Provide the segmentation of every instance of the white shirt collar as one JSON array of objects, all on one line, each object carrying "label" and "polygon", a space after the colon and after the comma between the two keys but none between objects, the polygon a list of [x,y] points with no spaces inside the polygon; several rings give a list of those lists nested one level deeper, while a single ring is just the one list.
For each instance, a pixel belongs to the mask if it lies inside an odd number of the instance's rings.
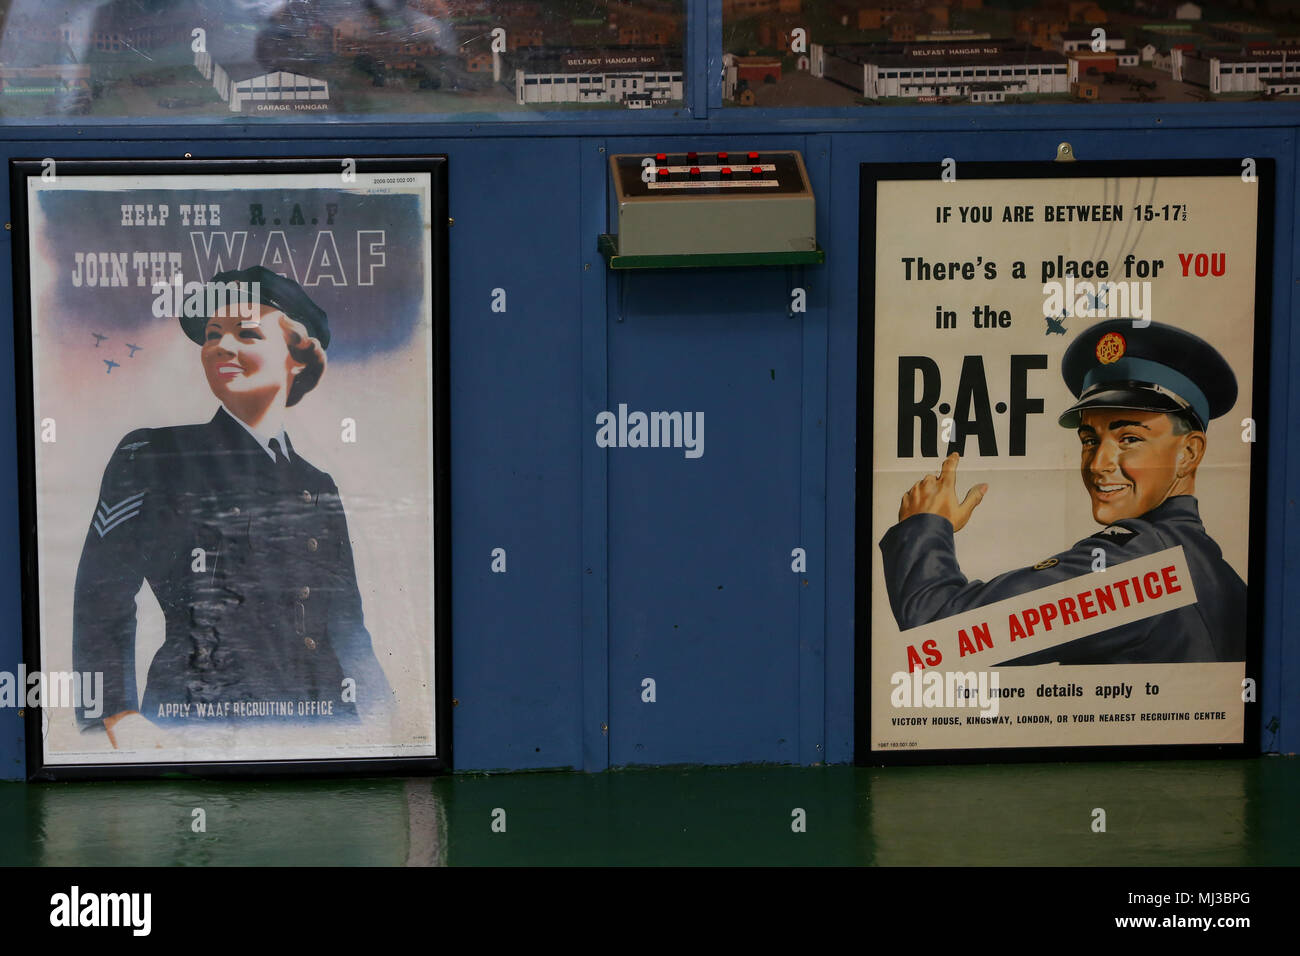
[{"label": "white shirt collar", "polygon": [[275,438],[278,442],[286,460],[291,460],[290,452],[286,434],[282,426],[277,433],[265,434],[252,428],[231,412],[223,404],[222,409],[250,435],[257,441],[272,460],[276,462],[276,457],[269,444],[271,439]]}]

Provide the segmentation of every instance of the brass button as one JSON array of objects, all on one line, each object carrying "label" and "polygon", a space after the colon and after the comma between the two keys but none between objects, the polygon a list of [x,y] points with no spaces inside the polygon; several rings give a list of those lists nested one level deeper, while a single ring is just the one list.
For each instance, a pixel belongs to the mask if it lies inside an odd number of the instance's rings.
[{"label": "brass button", "polygon": [[317,642],[313,638],[309,637],[304,637],[304,645],[310,650],[315,650],[317,646]]},{"label": "brass button", "polygon": [[310,597],[311,590],[309,586],[303,586],[297,592],[300,600],[305,600]]},{"label": "brass button", "polygon": [[308,490],[303,490],[301,494],[302,499],[304,503],[311,503],[312,499],[312,493]]},{"label": "brass button", "polygon": [[314,552],[318,550],[319,544],[318,540],[314,538],[309,538],[307,542],[307,547],[310,552]]}]

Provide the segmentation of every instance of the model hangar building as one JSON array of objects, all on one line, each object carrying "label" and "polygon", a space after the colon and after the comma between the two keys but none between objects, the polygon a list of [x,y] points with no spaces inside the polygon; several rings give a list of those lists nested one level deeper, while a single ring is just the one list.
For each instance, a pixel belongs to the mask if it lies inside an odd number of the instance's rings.
[{"label": "model hangar building", "polygon": [[622,47],[599,51],[536,48],[520,50],[510,56],[509,65],[513,67],[516,100],[519,105],[543,103],[621,103],[629,107],[646,106],[683,99],[683,72],[680,56],[659,48]]},{"label": "model hangar building", "polygon": [[866,98],[915,98],[935,96],[969,96],[972,102],[1001,102],[1009,94],[1069,94],[1071,81],[1077,81],[1077,63],[1065,54],[1011,41],[979,40],[972,41],[823,46],[810,44],[810,71],[813,76],[829,79],[861,92]]},{"label": "model hangar building", "polygon": [[1249,49],[1237,53],[1173,50],[1173,79],[1207,87],[1211,93],[1250,92],[1265,92],[1271,95],[1300,95],[1300,49],[1284,46]]},{"label": "model hangar building", "polygon": [[209,52],[195,52],[194,66],[204,78],[209,80],[218,94],[233,112],[255,111],[275,108],[286,109],[326,109],[329,101],[329,86],[325,80],[288,71],[268,70],[256,64],[244,64],[223,66],[215,61]]}]

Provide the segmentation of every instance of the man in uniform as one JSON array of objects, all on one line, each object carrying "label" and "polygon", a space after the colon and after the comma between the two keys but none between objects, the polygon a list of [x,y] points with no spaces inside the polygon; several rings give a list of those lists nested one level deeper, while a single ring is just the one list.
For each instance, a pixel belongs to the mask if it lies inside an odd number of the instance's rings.
[{"label": "man in uniform", "polygon": [[[346,722],[385,711],[392,696],[364,623],[348,528],[336,483],[300,456],[281,424],[284,407],[296,403],[319,379],[331,334],[326,315],[294,281],[259,267],[214,276],[212,282],[251,297],[252,319],[246,301],[203,315],[179,317],[183,332],[201,348],[201,362],[220,406],[208,423],[136,430],[121,439],[105,470],[96,511],[85,539],[75,585],[73,652],[75,670],[104,673],[103,715],[95,720],[78,707],[77,718],[83,729],[105,728],[115,747],[123,735],[146,741],[151,731],[140,716],[160,726],[242,724],[265,721]],[[147,581],[165,614],[166,640],[151,662],[142,695],[136,685],[136,592]]]},{"label": "man in uniform", "polygon": [[1006,572],[986,582],[966,580],[957,562],[954,539],[988,489],[977,485],[959,502],[956,492],[957,454],[947,457],[938,476],[928,474],[904,495],[897,523],[880,540],[888,598],[900,629],[905,630],[1093,572],[1095,548],[1105,553],[1106,568],[1178,545],[1183,547],[1197,598],[1194,604],[1001,663],[1017,665],[1242,661],[1245,655],[1246,587],[1201,524],[1195,493],[1196,471],[1205,454],[1207,423],[1232,409],[1238,393],[1234,374],[1219,352],[1199,338],[1178,328],[1154,323],[1140,328],[1125,319],[1101,322],[1078,335],[1061,361],[1064,380],[1078,400],[1058,417],[1060,426],[1076,430],[1081,443],[1081,473],[1095,520],[1104,527],[1070,549],[1025,568]]}]

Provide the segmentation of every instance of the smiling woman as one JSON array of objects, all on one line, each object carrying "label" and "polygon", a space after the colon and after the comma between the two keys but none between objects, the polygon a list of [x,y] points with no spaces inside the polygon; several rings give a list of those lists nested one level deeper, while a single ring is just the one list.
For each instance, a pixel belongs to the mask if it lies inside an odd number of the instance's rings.
[{"label": "smiling woman", "polygon": [[[241,310],[221,309],[212,316],[203,333],[202,361],[209,385],[215,396],[242,421],[254,427],[277,410],[276,396],[284,391],[283,407],[292,407],[319,382],[325,370],[326,354],[319,340],[311,336],[306,326],[271,306],[257,305],[255,318],[244,317]],[[283,390],[283,377],[290,376],[287,391]],[[269,336],[264,323],[271,328]]]},{"label": "smiling woman", "polygon": [[[85,541],[76,581],[73,640],[76,668],[105,674],[102,717],[77,712],[83,730],[103,730],[119,750],[166,746],[164,729],[199,722],[298,721],[346,723],[387,711],[392,695],[365,628],[347,524],[335,482],[298,455],[284,428],[284,414],[322,380],[330,337],[327,316],[293,281],[261,267],[215,275],[211,283],[241,290],[241,298],[206,315],[180,316],[181,329],[197,344],[207,385],[221,406],[207,424],[137,430],[122,439],[106,470],[96,514]],[[142,697],[135,686],[135,595],[148,582],[166,617],[166,639],[150,664]]]}]

